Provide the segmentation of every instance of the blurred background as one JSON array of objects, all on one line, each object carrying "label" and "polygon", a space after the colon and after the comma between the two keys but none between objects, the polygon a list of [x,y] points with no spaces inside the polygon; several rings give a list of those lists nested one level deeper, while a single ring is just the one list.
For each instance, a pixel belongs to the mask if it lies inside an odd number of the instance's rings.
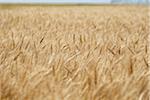
[{"label": "blurred background", "polygon": [[83,4],[81,3],[85,4],[83,3],[87,4],[86,3],[90,4],[94,3],[92,4],[99,4],[97,3],[104,4],[112,4],[110,3],[115,4],[148,4],[150,0],[0,0],[0,3],[44,3],[48,4],[46,3],[54,4],[52,3],[56,4],[59,3],[57,4],[65,3],[69,3],[73,4],[77,3],[78,4]]}]

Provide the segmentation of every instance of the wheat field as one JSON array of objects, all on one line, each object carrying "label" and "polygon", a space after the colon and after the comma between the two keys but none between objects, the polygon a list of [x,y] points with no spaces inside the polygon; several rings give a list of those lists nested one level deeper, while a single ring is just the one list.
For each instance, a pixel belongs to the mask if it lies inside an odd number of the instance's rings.
[{"label": "wheat field", "polygon": [[149,75],[150,77],[149,64],[149,60],[148,56],[149,52],[149,46],[148,37],[150,32],[149,29],[149,10],[148,6],[130,6],[132,5],[118,6],[102,5],[100,6],[30,6],[6,7],[0,6],[0,100],[150,100]]}]

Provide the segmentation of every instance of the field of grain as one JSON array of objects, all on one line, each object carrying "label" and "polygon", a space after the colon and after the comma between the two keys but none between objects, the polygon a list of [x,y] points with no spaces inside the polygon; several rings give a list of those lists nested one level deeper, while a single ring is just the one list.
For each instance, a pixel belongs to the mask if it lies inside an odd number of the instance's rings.
[{"label": "field of grain", "polygon": [[148,37],[149,33],[149,24],[148,7],[144,6],[109,6],[105,5],[103,6],[44,6],[46,7],[38,6],[30,6],[8,7],[0,6],[0,100],[150,100],[150,89],[148,86],[150,75],[148,60],[149,46]]}]

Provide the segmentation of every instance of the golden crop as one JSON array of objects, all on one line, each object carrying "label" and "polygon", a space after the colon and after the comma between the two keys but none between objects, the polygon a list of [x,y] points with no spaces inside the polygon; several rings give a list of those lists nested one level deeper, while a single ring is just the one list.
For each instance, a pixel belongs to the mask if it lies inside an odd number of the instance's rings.
[{"label": "golden crop", "polygon": [[0,6],[0,100],[149,100],[150,98],[148,83],[149,83],[150,67],[148,62],[149,44],[148,40],[149,30],[149,25],[148,7],[144,6],[109,6],[105,5],[103,6],[48,6],[44,7],[40,6],[25,6],[5,8]]}]

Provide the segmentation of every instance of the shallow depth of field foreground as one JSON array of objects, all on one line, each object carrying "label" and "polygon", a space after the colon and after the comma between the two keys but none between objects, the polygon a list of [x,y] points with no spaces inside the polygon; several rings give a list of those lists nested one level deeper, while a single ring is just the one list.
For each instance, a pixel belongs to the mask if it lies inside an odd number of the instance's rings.
[{"label": "shallow depth of field foreground", "polygon": [[149,49],[148,36],[149,32],[148,19],[148,7],[142,6],[48,6],[33,6],[7,7],[0,7],[0,100],[150,100],[149,94],[148,79],[150,74],[149,70],[148,55]]}]

